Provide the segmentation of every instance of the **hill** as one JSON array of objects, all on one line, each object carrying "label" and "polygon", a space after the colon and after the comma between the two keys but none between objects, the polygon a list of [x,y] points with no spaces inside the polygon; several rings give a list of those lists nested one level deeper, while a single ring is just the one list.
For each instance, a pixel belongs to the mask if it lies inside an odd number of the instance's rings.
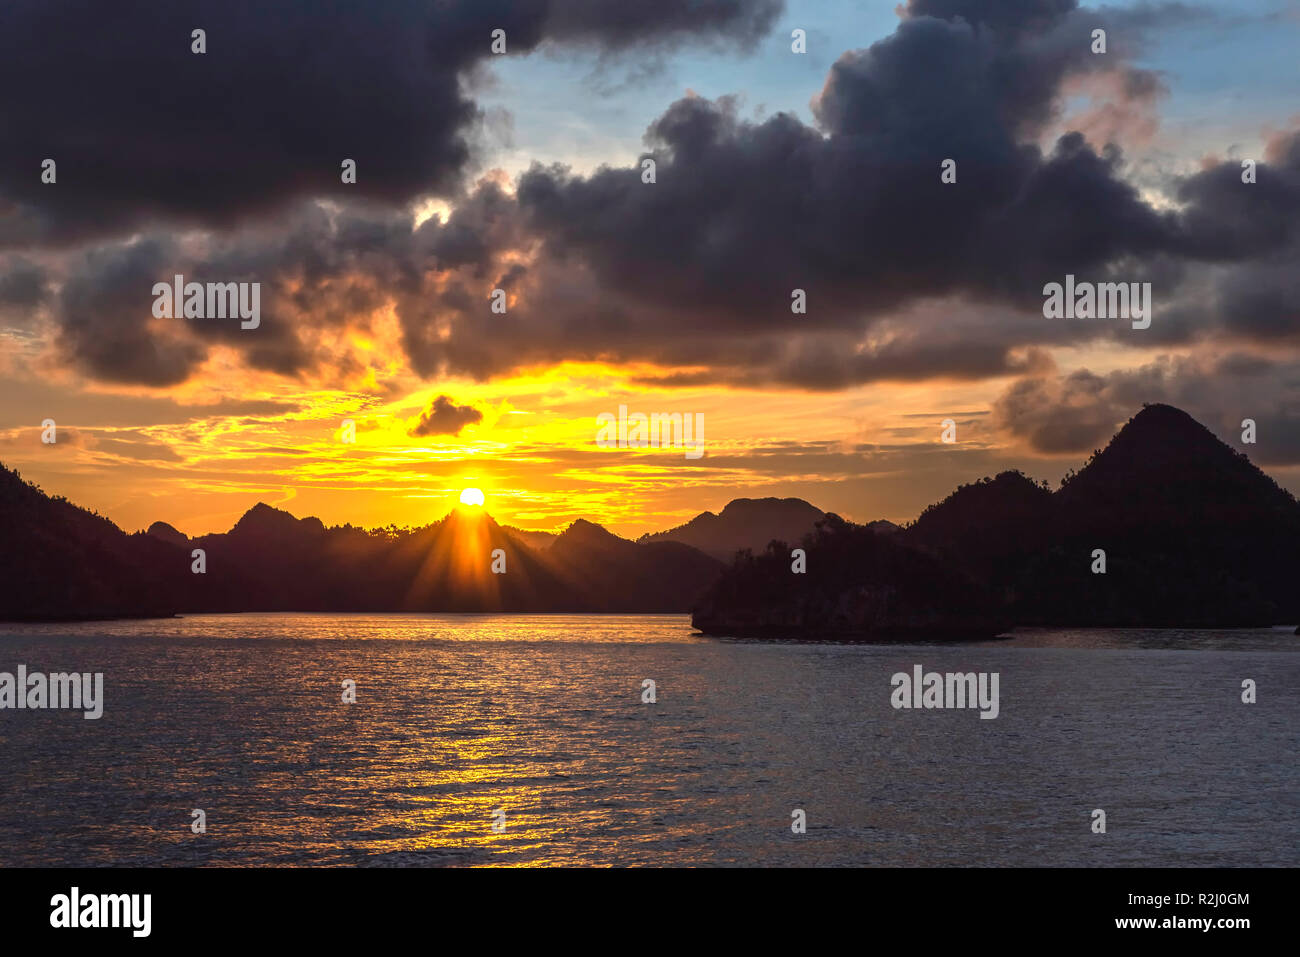
[{"label": "hill", "polygon": [[[365,530],[349,526],[327,527],[316,517],[300,518],[261,502],[251,507],[228,532],[188,538],[167,523],[155,522],[147,532],[128,535],[106,519],[53,497],[6,470],[0,472],[0,522],[6,530],[0,549],[0,619],[35,620],[164,616],[178,613],[276,611],[323,612],[685,612],[722,570],[721,563],[686,545],[668,542],[641,545],[618,537],[591,522],[577,521],[561,536],[506,529],[482,511],[456,509],[440,521],[418,529]],[[193,573],[192,549],[203,550],[204,573]]]},{"label": "hill", "polygon": [[869,641],[894,640],[956,640],[994,637],[1013,625],[984,591],[957,569],[923,552],[898,543],[894,536],[828,516],[801,543],[807,560],[804,573],[793,572],[790,547],[774,543],[759,556],[744,552],[694,609],[692,625],[707,634],[747,637]]},{"label": "hill", "polygon": [[664,613],[689,609],[725,568],[723,563],[690,546],[674,541],[631,541],[615,536],[599,525],[579,519],[571,524],[544,553],[542,560],[576,589],[584,590],[592,606],[601,611],[617,610]]},{"label": "hill", "polygon": [[[1114,624],[1258,626],[1300,618],[1300,504],[1241,453],[1228,446],[1184,412],[1166,405],[1148,405],[1135,415],[1107,445],[1053,495],[1053,515],[1043,534],[1031,539],[1042,551],[1037,561],[1025,562],[1026,592],[1021,603],[1024,620]],[[1106,551],[1107,574],[1092,575],[1089,556],[1098,548]]]},{"label": "hill", "polygon": [[772,541],[797,542],[812,531],[825,514],[804,500],[796,498],[741,498],[729,502],[719,514],[706,511],[680,526],[666,531],[644,535],[638,541],[642,543],[672,541],[692,546],[724,562],[730,562],[737,552],[744,550],[761,551]]},{"label": "hill", "polygon": [[[966,596],[970,593],[952,575],[974,584],[980,597],[969,606],[972,624],[992,618],[1024,625],[1143,627],[1248,627],[1300,620],[1300,504],[1253,464],[1179,409],[1149,404],[1055,492],[1014,470],[960,488],[891,538],[891,543],[932,560],[934,579]],[[739,563],[695,608],[696,625],[715,633],[747,633],[754,622],[790,620],[801,594],[814,605],[795,617],[817,622],[871,588],[891,597],[886,622],[934,614],[937,599],[906,587],[917,568],[869,543],[862,527],[832,523],[821,528],[815,547],[849,564],[821,583],[790,573],[789,559]],[[879,633],[878,619],[855,619],[864,635]],[[956,613],[954,607],[939,601],[941,613]],[[1104,553],[1104,573],[1094,555]]]},{"label": "hill", "polygon": [[[130,536],[109,520],[44,492],[0,466],[0,618],[38,620],[166,615],[182,612],[299,611],[695,612],[696,625],[720,633],[862,636],[987,634],[1007,623],[1071,626],[1238,627],[1300,621],[1300,504],[1274,481],[1183,411],[1155,404],[1140,411],[1055,492],[1014,470],[960,487],[903,530],[885,521],[862,527],[822,513],[801,499],[736,499],[716,515],[707,511],[679,528],[629,541],[582,519],[557,536],[503,527],[482,511],[457,509],[440,521],[417,529],[333,527],[258,502],[228,532],[188,538],[163,521]],[[809,564],[805,576],[790,571],[790,545],[803,542]],[[192,549],[205,552],[206,573],[192,574]],[[1105,573],[1094,573],[1098,549],[1105,554]]]},{"label": "hill", "polygon": [[184,554],[177,548],[145,535],[128,535],[109,520],[57,497],[51,498],[36,486],[23,481],[17,473],[0,466],[0,609],[0,620],[51,620],[120,617],[149,617],[174,613],[178,606],[177,589],[181,581],[178,558]]}]

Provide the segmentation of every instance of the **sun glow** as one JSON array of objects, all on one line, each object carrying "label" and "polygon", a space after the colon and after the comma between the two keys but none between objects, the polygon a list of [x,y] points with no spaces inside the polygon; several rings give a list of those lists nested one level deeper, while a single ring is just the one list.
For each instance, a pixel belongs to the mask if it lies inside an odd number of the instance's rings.
[{"label": "sun glow", "polygon": [[471,506],[482,506],[486,500],[483,492],[476,488],[467,488],[461,492],[459,501],[462,505]]}]

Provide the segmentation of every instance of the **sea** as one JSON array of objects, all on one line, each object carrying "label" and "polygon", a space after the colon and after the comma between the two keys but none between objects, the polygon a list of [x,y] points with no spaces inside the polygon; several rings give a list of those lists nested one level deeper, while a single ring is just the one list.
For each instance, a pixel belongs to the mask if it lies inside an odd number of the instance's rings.
[{"label": "sea", "polygon": [[[0,709],[0,866],[1094,866],[1298,866],[1300,860],[1300,639],[1288,628],[1237,630],[1024,629],[981,644],[852,644],[729,640],[698,635],[686,616],[245,614],[66,624],[0,624],[0,671],[103,673],[102,716],[88,721],[80,710]],[[998,717],[982,719],[978,708],[897,708],[895,675],[909,675],[922,672],[998,674]]]}]

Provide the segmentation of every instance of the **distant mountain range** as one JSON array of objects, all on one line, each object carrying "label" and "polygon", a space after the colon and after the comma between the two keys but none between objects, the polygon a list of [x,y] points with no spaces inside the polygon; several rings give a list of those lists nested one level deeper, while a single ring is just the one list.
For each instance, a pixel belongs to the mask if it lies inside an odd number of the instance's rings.
[{"label": "distant mountain range", "polygon": [[756,499],[740,498],[728,503],[720,514],[706,511],[680,526],[662,532],[644,535],[638,541],[642,543],[673,541],[694,547],[723,561],[730,562],[737,552],[747,549],[762,550],[771,540],[798,541],[814,530],[816,523],[825,517],[825,513],[805,501],[795,498],[770,498]]},{"label": "distant mountain range", "polygon": [[[440,521],[412,531],[370,532],[346,526],[326,529],[316,518],[300,518],[259,503],[227,533],[201,536],[183,546],[205,550],[207,574],[193,576],[187,604],[191,610],[322,611],[411,611],[682,612],[722,570],[722,564],[697,550],[671,543],[641,545],[615,536],[599,526],[579,519],[541,548],[525,544],[524,537],[499,525],[485,512],[457,509]],[[162,534],[174,542],[173,529]]]},{"label": "distant mountain range", "polygon": [[[0,615],[7,620],[46,620],[170,615],[176,613],[255,611],[456,611],[684,613],[726,567],[713,555],[673,539],[632,542],[580,518],[559,534],[501,526],[484,512],[456,509],[440,521],[415,530],[365,530],[349,526],[327,528],[317,517],[301,518],[259,502],[227,532],[190,538],[167,522],[157,521],[144,533],[127,534],[106,519],[43,492],[13,472],[0,468]],[[751,540],[784,533],[788,526],[782,508],[748,510]],[[203,574],[193,572],[195,548],[203,551]],[[498,548],[505,572],[492,572]]]},{"label": "distant mountain range", "polygon": [[[0,470],[0,619],[44,620],[244,611],[448,611],[694,613],[694,625],[707,633],[780,637],[979,637],[1019,624],[1241,626],[1300,620],[1300,507],[1292,496],[1186,414],[1169,406],[1147,406],[1057,492],[1012,471],[959,488],[904,529],[885,521],[856,526],[798,499],[739,499],[675,528],[629,541],[581,518],[558,535],[501,526],[483,511],[457,509],[440,521],[418,529],[334,527],[258,503],[227,532],[190,538],[163,521],[130,536],[109,521]],[[792,572],[791,548],[805,548],[806,573]],[[1105,550],[1106,573],[1093,574],[1093,549]],[[193,573],[195,548],[203,551],[204,574]]]}]

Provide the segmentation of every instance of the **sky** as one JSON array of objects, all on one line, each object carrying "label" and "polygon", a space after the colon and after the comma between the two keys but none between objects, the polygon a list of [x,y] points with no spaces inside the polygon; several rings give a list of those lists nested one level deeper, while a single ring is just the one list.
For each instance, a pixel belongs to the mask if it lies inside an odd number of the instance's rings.
[{"label": "sky", "polygon": [[[639,5],[572,0],[426,0],[369,6],[289,0],[270,13],[231,3],[12,2],[0,15],[0,285],[0,463],[133,531],[162,519],[190,535],[225,530],[259,500],[331,524],[418,526],[443,517],[466,487],[481,488],[498,522],[553,531],[584,517],[627,537],[676,525],[737,497],[797,496],[856,521],[907,521],[961,484],[1010,467],[1055,484],[1149,401],[1181,406],[1289,488],[1300,493],[1300,6],[1287,2],[1078,4],[1072,0],[911,0],[907,3],[681,0]],[[1066,279],[1151,284],[1152,323],[1045,317],[1044,286]],[[156,315],[154,285],[185,281],[260,284],[260,321]],[[600,417],[620,410],[703,421],[703,451],[599,446]],[[1256,422],[1256,443],[1242,443],[1245,418]]]}]

